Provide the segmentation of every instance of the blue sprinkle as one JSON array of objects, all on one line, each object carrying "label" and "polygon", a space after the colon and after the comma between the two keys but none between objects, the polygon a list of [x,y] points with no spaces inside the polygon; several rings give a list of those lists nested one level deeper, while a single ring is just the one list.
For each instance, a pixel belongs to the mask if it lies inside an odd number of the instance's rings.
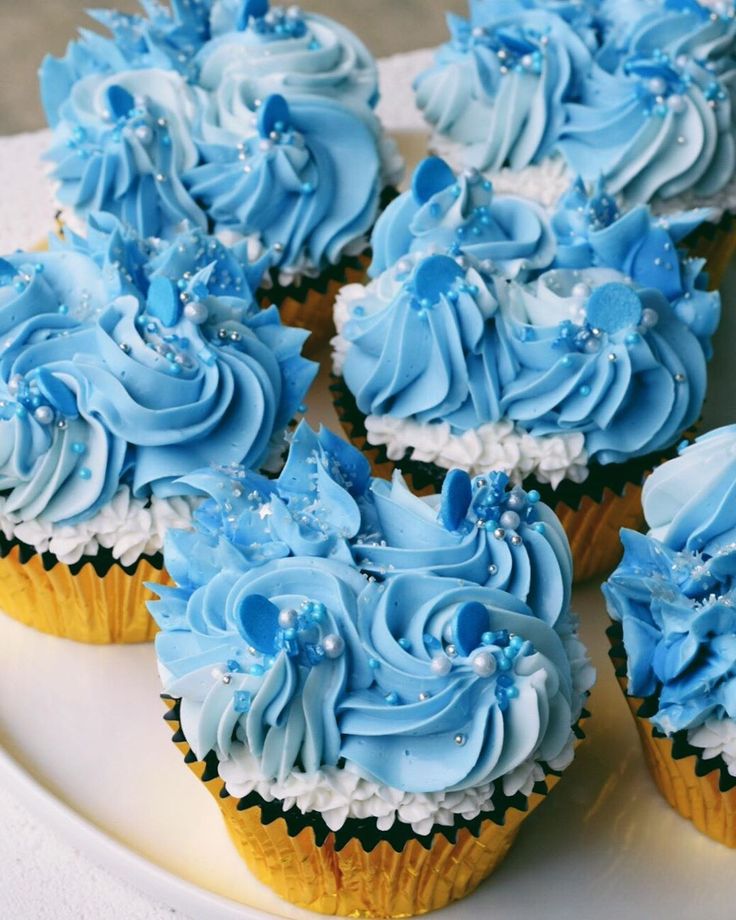
[{"label": "blue sprinkle", "polygon": [[541,522],[533,524],[533,529],[538,533],[543,535],[546,531],[545,524]]},{"label": "blue sprinkle", "polygon": [[251,707],[252,697],[250,693],[246,691],[236,691],[234,695],[234,708],[237,713],[245,713],[249,711]]},{"label": "blue sprinkle", "polygon": [[226,664],[228,671],[236,673],[243,671],[239,663],[236,660],[232,659],[228,660]]}]

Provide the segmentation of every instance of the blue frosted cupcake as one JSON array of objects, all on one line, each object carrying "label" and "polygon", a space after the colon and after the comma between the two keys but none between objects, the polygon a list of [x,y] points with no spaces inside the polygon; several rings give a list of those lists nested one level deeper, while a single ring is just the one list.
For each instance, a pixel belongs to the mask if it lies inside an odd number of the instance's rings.
[{"label": "blue frosted cupcake", "polygon": [[376,65],[360,40],[330,19],[251,0],[175,5],[170,15],[153,9],[148,17],[103,14],[99,17],[112,33],[107,38],[84,32],[61,60],[47,58],[41,70],[41,92],[55,142],[48,155],[59,183],[59,199],[71,215],[108,210],[145,237],[174,237],[186,222],[230,241],[246,239],[252,261],[267,257],[266,283],[278,285],[272,297],[283,307],[285,319],[309,328],[330,322],[324,301],[329,283],[359,269],[384,192],[400,178],[402,163],[392,142],[385,138],[374,111],[378,98]]},{"label": "blue frosted cupcake", "polygon": [[736,709],[733,696],[733,677],[736,587],[734,581],[736,550],[736,521],[733,498],[736,487],[736,427],[730,426],[706,434],[655,471],[644,486],[644,510],[650,530],[647,535],[623,531],[624,559],[603,589],[614,625],[609,632],[613,646],[611,655],[638,728],[647,761],[660,791],[672,806],[702,832],[731,847],[736,847]]},{"label": "blue frosted cupcake", "polygon": [[[302,424],[295,436],[287,466],[276,482],[234,467],[202,471],[187,480],[213,497],[197,510],[193,532],[169,534],[165,559],[178,586],[164,589],[151,608],[162,630],[155,643],[176,744],[219,802],[232,838],[253,873],[290,902],[329,914],[406,917],[440,907],[470,892],[503,858],[525,813],[536,807],[571,760],[583,704],[595,676],[569,610],[570,558],[562,529],[549,510],[511,490],[493,473],[484,487],[460,472],[448,477],[442,498],[434,504],[413,496],[397,481],[388,495],[388,483],[372,480],[364,457],[328,431],[316,435]],[[494,502],[525,519],[519,531],[524,547],[502,543],[477,525]],[[400,564],[379,570],[365,559],[365,549],[377,533]],[[457,549],[469,565],[452,573],[436,563],[439,544]],[[467,555],[470,541],[484,546],[485,565],[475,568]],[[548,578],[560,590],[543,604],[534,586]],[[426,520],[424,529],[403,528],[409,517]],[[488,571],[496,558],[498,574]]]},{"label": "blue frosted cupcake", "polygon": [[216,240],[192,229],[168,244],[150,244],[104,213],[90,221],[87,239],[74,238],[43,253],[16,253],[0,261],[0,525],[3,577],[2,608],[17,619],[51,633],[87,641],[140,641],[152,635],[153,625],[131,599],[145,596],[143,581],[163,578],[161,552],[166,527],[188,525],[196,502],[192,489],[179,485],[178,479],[207,462],[235,462],[260,469],[281,447],[283,432],[297,411],[317,369],[300,355],[306,333],[282,326],[276,308],[261,310],[254,300],[251,267]]},{"label": "blue frosted cupcake", "polygon": [[707,216],[700,210],[657,221],[645,205],[621,214],[614,199],[601,188],[589,195],[581,181],[574,184],[550,222],[538,208],[519,199],[495,197],[490,181],[473,172],[456,177],[444,162],[431,157],[417,169],[412,190],[395,201],[376,224],[373,282],[344,288],[336,304],[334,352],[337,409],[353,441],[369,452],[384,474],[398,466],[418,491],[438,491],[445,471],[457,466],[476,476],[491,468],[504,470],[514,482],[541,493],[562,519],[574,548],[577,579],[614,567],[618,529],[641,523],[640,490],[643,477],[699,418],[706,390],[706,365],[720,314],[720,296],[705,290],[704,262],[686,257],[680,241]]},{"label": "blue frosted cupcake", "polygon": [[439,49],[434,66],[416,80],[416,100],[435,132],[432,144],[456,165],[478,167],[490,175],[500,192],[518,191],[552,208],[576,175],[591,183],[602,177],[611,193],[621,197],[628,206],[649,202],[659,215],[704,205],[715,208],[709,222],[691,243],[695,252],[709,256],[715,285],[719,285],[732,254],[731,216],[736,210],[736,131],[732,114],[732,88],[736,62],[736,21],[732,4],[707,5],[687,0],[639,0],[597,3],[541,2],[534,0],[471,0],[469,21],[450,16],[451,42]]}]

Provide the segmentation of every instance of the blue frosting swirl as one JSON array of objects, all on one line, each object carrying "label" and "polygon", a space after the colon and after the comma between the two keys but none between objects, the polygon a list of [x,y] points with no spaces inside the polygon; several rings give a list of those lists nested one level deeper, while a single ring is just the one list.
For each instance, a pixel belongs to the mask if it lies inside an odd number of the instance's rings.
[{"label": "blue frosting swirl", "polygon": [[367,588],[358,607],[358,628],[362,645],[370,655],[375,684],[350,693],[340,705],[341,754],[370,777],[399,790],[422,792],[470,788],[493,781],[530,759],[554,760],[568,743],[572,721],[573,693],[570,665],[561,640],[550,626],[535,617],[531,609],[508,593],[447,578],[407,573]]},{"label": "blue frosting swirl", "polygon": [[705,260],[690,258],[678,244],[702,223],[712,218],[711,209],[700,209],[672,214],[664,218],[654,218],[648,206],[640,205],[622,214],[612,196],[607,193],[601,181],[589,195],[582,180],[578,179],[560,202],[551,222],[558,242],[555,267],[582,269],[594,266],[613,268],[628,276],[638,285],[658,290],[666,296],[676,314],[697,336],[708,358],[712,355],[711,337],[716,331],[720,318],[720,294],[706,290]]},{"label": "blue frosting swirl", "polygon": [[513,197],[494,197],[492,184],[473,170],[457,176],[444,161],[430,156],[415,169],[411,189],[392,201],[376,222],[371,241],[373,257],[369,275],[376,277],[410,253],[448,252],[455,256],[462,255],[470,259],[475,267],[485,272],[497,271],[512,277],[523,271],[545,268],[551,264],[554,252],[554,239],[545,211],[531,202]]},{"label": "blue frosting swirl", "polygon": [[[273,254],[277,267],[313,275],[330,263],[336,263],[347,252],[360,252],[367,244],[367,235],[375,219],[382,185],[377,122],[368,109],[362,115],[334,100],[299,98],[289,103],[277,94],[264,99],[255,116],[255,99],[242,96],[236,78],[210,102],[201,119],[203,164],[187,173],[186,181],[191,194],[203,203],[218,228],[256,236]],[[252,134],[254,118],[258,131]]]},{"label": "blue frosting swirl", "polygon": [[452,577],[506,591],[528,604],[539,618],[553,626],[569,607],[572,581],[572,562],[568,543],[558,519],[548,507],[539,501],[539,492],[526,492],[519,487],[508,490],[509,478],[505,473],[493,472],[471,479],[465,471],[455,470],[446,475],[441,495],[422,498],[412,494],[400,474],[396,473],[391,483],[376,478],[371,485],[370,504],[365,508],[363,532],[353,543],[353,553],[361,569],[386,579],[406,571]]},{"label": "blue frosting swirl", "polygon": [[591,181],[602,175],[611,191],[633,202],[646,202],[657,196],[666,199],[690,190],[701,196],[714,195],[730,181],[736,167],[736,146],[733,127],[731,89],[736,63],[733,53],[736,25],[732,10],[720,15],[690,0],[669,0],[635,21],[623,35],[616,33],[602,49],[584,85],[579,101],[569,104],[567,122],[560,136],[559,148],[573,170]]},{"label": "blue frosting swirl", "polygon": [[[209,462],[238,463],[257,468],[266,457],[272,437],[288,423],[307,390],[317,368],[299,356],[305,334],[281,326],[276,308],[260,312],[245,289],[237,296],[223,296],[219,290],[229,257],[218,267],[217,252],[208,253],[213,260],[206,268],[186,273],[175,283],[164,271],[173,262],[163,251],[158,266],[149,263],[145,289],[129,290],[142,280],[119,262],[122,278],[109,280],[92,255],[72,248],[31,256],[21,253],[0,262],[0,442],[0,490],[8,492],[4,510],[21,520],[40,519],[54,523],[84,520],[111,499],[122,482],[129,485],[134,496],[184,494],[176,479]],[[138,272],[141,258],[119,250],[121,235],[114,230],[85,244],[100,253],[123,256]],[[179,259],[186,244],[174,242]]]},{"label": "blue frosting swirl", "polygon": [[557,270],[547,273],[531,285],[510,284],[499,290],[504,300],[503,316],[509,344],[519,368],[515,377],[504,389],[500,407],[506,415],[537,436],[575,430],[583,433],[590,457],[601,463],[621,462],[668,446],[698,418],[704,399],[706,383],[706,359],[699,342],[658,290],[637,289],[619,273],[602,268],[583,271]]},{"label": "blue frosting swirl", "polygon": [[658,467],[645,483],[643,495],[643,507],[651,536],[676,552],[700,553],[707,557],[736,553],[736,433],[736,426],[726,426],[699,437],[694,444],[683,446],[678,457]]},{"label": "blue frosting swirl", "polygon": [[292,437],[286,465],[277,480],[270,480],[240,466],[222,467],[198,471],[184,478],[183,485],[209,497],[194,513],[195,527],[193,531],[169,531],[165,547],[167,569],[180,587],[193,589],[208,582],[220,571],[228,567],[243,570],[260,565],[271,559],[291,556],[331,558],[351,562],[348,539],[355,537],[361,526],[360,500],[366,492],[370,470],[367,460],[354,448],[324,428],[317,435],[302,421]]},{"label": "blue frosting swirl", "polygon": [[268,2],[255,4],[220,0],[213,4],[212,25],[213,38],[201,50],[197,58],[200,84],[210,91],[216,91],[224,79],[234,73],[246,80],[257,99],[275,93],[309,95],[334,98],[344,103],[357,106],[374,106],[378,99],[378,76],[375,60],[360,39],[346,28],[330,18],[304,12],[297,7],[269,6]]},{"label": "blue frosting swirl", "polygon": [[182,589],[164,588],[161,601],[151,603],[150,610],[163,630],[156,638],[156,650],[165,691],[181,699],[181,725],[189,743],[199,758],[214,750],[221,759],[228,755],[235,738],[261,760],[264,776],[281,780],[298,765],[306,772],[316,772],[321,766],[338,764],[342,743],[337,710],[344,695],[371,685],[372,672],[357,632],[358,598],[366,582],[354,567],[324,558],[292,558],[275,561],[245,572],[223,571],[189,596]]},{"label": "blue frosting swirl", "polygon": [[667,734],[700,726],[709,719],[736,718],[736,613],[735,556],[733,552],[679,552],[651,537],[623,530],[624,560],[603,588],[611,617],[621,623],[628,662],[629,693],[633,696],[657,697],[657,711],[650,719],[656,727]]},{"label": "blue frosting swirl", "polygon": [[415,87],[417,104],[437,132],[464,146],[463,155],[468,165],[495,171],[505,166],[518,170],[543,158],[553,151],[565,122],[565,104],[576,97],[592,59],[590,48],[566,19],[549,8],[519,3],[476,4],[472,23],[450,14],[448,21],[452,40],[438,51],[435,66],[418,77]]},{"label": "blue frosting swirl", "polygon": [[103,74],[93,73],[77,81],[59,108],[53,146],[45,156],[55,164],[53,175],[60,183],[58,194],[60,201],[85,216],[94,211],[107,211],[119,217],[146,237],[173,236],[185,220],[206,229],[206,217],[184,186],[181,176],[197,164],[199,156],[192,134],[197,111],[202,104],[202,91],[190,87],[177,72],[158,69],[142,69]]},{"label": "blue frosting swirl", "polygon": [[503,343],[499,341],[494,320],[499,305],[495,296],[475,269],[461,267],[450,256],[438,255],[401,262],[366,289],[366,296],[354,308],[341,333],[350,344],[343,370],[344,378],[362,413],[415,419],[421,422],[447,421],[458,430],[466,430],[500,418],[501,381],[507,362]]},{"label": "blue frosting swirl", "polygon": [[87,14],[111,33],[105,36],[89,30],[80,30],[80,39],[69,43],[64,58],[45,57],[39,73],[41,98],[49,124],[54,128],[62,117],[60,111],[65,101],[72,93],[75,84],[84,77],[95,74],[110,74],[135,69],[159,68],[176,71],[187,77],[192,76],[192,60],[197,50],[209,36],[209,19],[211,0],[172,0],[168,8],[153,2],[144,2],[145,16],[127,14],[107,9],[90,10]]}]

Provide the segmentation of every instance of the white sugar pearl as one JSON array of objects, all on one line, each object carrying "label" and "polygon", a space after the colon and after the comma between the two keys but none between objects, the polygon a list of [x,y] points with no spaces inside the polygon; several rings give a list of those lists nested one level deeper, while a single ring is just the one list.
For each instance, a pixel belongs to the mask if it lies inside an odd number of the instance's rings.
[{"label": "white sugar pearl", "polygon": [[445,676],[450,672],[452,665],[450,659],[444,655],[440,655],[432,659],[430,666],[433,673],[438,676]]},{"label": "white sugar pearl", "polygon": [[48,406],[40,406],[34,410],[34,417],[39,424],[48,425],[53,421],[54,415],[53,410]]},{"label": "white sugar pearl", "polygon": [[283,629],[293,628],[296,624],[298,616],[297,612],[291,608],[280,612],[278,618],[278,624]]},{"label": "white sugar pearl", "polygon": [[191,322],[198,325],[203,324],[208,318],[209,312],[206,306],[200,302],[189,302],[184,309],[184,316]]},{"label": "white sugar pearl", "polygon": [[488,652],[479,652],[471,659],[471,666],[473,670],[478,676],[486,678],[494,674],[496,670],[496,660],[492,653]]},{"label": "white sugar pearl", "polygon": [[344,653],[345,643],[342,637],[336,634],[328,634],[323,639],[322,644],[326,657],[332,659],[338,658]]}]

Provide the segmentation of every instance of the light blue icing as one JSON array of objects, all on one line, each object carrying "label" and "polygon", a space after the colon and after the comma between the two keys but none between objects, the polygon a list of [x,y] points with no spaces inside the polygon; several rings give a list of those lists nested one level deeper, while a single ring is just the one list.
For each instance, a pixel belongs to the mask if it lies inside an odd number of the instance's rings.
[{"label": "light blue icing", "polygon": [[698,340],[676,314],[662,293],[652,289],[637,289],[619,273],[601,268],[581,271],[555,270],[528,286],[512,283],[504,289],[504,323],[518,369],[514,379],[504,388],[501,403],[503,413],[537,436],[569,431],[583,432],[588,455],[599,463],[621,462],[668,446],[700,416],[706,388],[706,359]]},{"label": "light blue icing", "polygon": [[505,166],[519,170],[549,155],[554,149],[565,121],[565,104],[578,96],[581,83],[591,65],[591,50],[571,25],[553,10],[520,3],[476,4],[472,23],[449,14],[450,43],[439,49],[434,67],[419,76],[416,82],[416,98],[418,106],[436,130],[464,147],[464,158],[468,165],[495,171]]},{"label": "light blue icing", "polygon": [[736,597],[734,553],[679,552],[651,537],[623,530],[624,560],[603,588],[611,617],[622,624],[629,682],[628,692],[633,696],[657,696],[658,709],[651,719],[655,726],[667,734],[703,725],[709,719],[736,718],[736,668]]},{"label": "light blue icing", "polygon": [[736,68],[733,46],[736,35],[736,23],[731,10],[721,15],[688,0],[672,0],[647,13],[603,47],[577,101],[568,106],[568,119],[558,146],[573,170],[592,181],[602,174],[613,194],[621,193],[630,202],[647,202],[656,196],[669,198],[690,190],[703,197],[715,194],[729,182],[736,167],[736,156],[730,88]]},{"label": "light blue icing", "polygon": [[60,183],[58,198],[84,216],[95,211],[107,211],[121,218],[143,236],[173,236],[185,220],[206,228],[206,216],[182,184],[182,175],[197,164],[199,157],[192,135],[196,114],[203,101],[202,91],[191,88],[173,71],[149,69],[121,71],[110,75],[93,73],[77,81],[59,109],[59,120],[54,133],[54,145],[45,156],[55,164],[53,175]]},{"label": "light blue icing", "polygon": [[[228,270],[231,256],[217,243],[206,268],[198,268],[198,246],[188,271],[175,282],[165,271],[182,258],[193,238],[208,243],[194,232],[173,243],[177,256],[169,257],[164,249],[148,266],[144,289],[140,269],[141,254],[151,257],[146,243],[136,257],[107,217],[107,232],[96,232],[84,246],[40,254],[15,254],[0,264],[0,490],[7,492],[5,511],[21,520],[40,519],[55,523],[87,519],[112,498],[121,482],[128,485],[135,496],[183,494],[175,480],[210,462],[237,463],[256,468],[265,460],[272,437],[288,424],[312,381],[317,367],[299,356],[305,333],[281,326],[276,308],[260,311],[252,300],[243,269],[239,282]],[[221,291],[224,274],[241,292]],[[118,263],[119,278],[109,271]]]},{"label": "light blue icing", "polygon": [[[313,274],[338,261],[346,251],[362,251],[377,213],[381,181],[381,163],[378,148],[378,123],[367,108],[363,116],[333,100],[300,98],[288,104],[282,96],[272,95],[263,101],[256,116],[250,108],[256,102],[223,91],[202,114],[201,148],[205,163],[186,175],[187,187],[196,199],[202,201],[218,228],[255,236],[274,253],[277,266]],[[258,131],[243,140],[243,125],[255,119]]]},{"label": "light blue icing", "polygon": [[695,443],[682,449],[679,456],[656,469],[644,485],[643,506],[651,536],[676,552],[699,553],[709,557],[735,555],[736,545],[736,426],[726,426],[699,437]]},{"label": "light blue icing", "polygon": [[[59,201],[84,217],[95,211],[107,211],[121,218],[143,236],[173,238],[186,221],[205,230],[233,230],[260,237],[266,248],[273,246],[280,267],[296,275],[315,275],[344,256],[363,251],[378,211],[379,191],[396,178],[400,161],[372,109],[378,101],[376,64],[365,46],[345,28],[329,19],[262,3],[216,2],[175,3],[171,15],[153,2],[144,4],[148,18],[105,12],[94,15],[111,31],[111,38],[84,32],[62,60],[47,58],[41,72],[41,94],[55,138],[46,158],[53,162]],[[277,92],[289,98],[293,114],[281,113],[298,137],[291,151],[284,140],[265,150],[277,119],[272,119],[264,136],[253,113],[262,100],[272,99]],[[264,184],[276,191],[273,200],[266,202]]]},{"label": "light blue icing", "polygon": [[572,562],[568,543],[558,519],[539,499],[539,493],[527,493],[520,488],[508,489],[509,477],[503,473],[490,473],[472,480],[464,471],[456,470],[447,474],[441,495],[422,498],[414,495],[397,472],[392,483],[377,478],[372,482],[369,504],[364,512],[364,531],[354,543],[353,552],[361,568],[380,577],[389,578],[406,571],[452,577],[506,591],[528,604],[541,619],[553,626],[569,607],[572,579]]},{"label": "light blue icing", "polygon": [[[508,593],[447,578],[407,573],[388,580],[385,587],[368,586],[359,605],[358,627],[362,643],[374,663],[374,686],[349,694],[340,707],[341,754],[371,778],[401,791],[424,792],[470,788],[494,781],[532,757],[543,761],[557,758],[570,739],[573,693],[570,666],[562,642],[552,628],[537,618],[527,606]],[[432,664],[434,660],[447,661],[444,669]],[[473,664],[479,657],[486,670]]]},{"label": "light blue icing", "polygon": [[210,91],[217,91],[224,78],[236,73],[247,82],[256,98],[264,98],[273,93],[293,94],[331,97],[351,106],[375,105],[378,99],[378,76],[375,60],[362,42],[349,29],[326,17],[303,12],[297,7],[270,7],[268,3],[251,5],[251,15],[244,13],[248,3],[226,1],[213,3],[212,20],[213,39],[205,44],[197,57],[200,84]]},{"label": "light blue icing", "polygon": [[200,46],[209,36],[209,19],[211,0],[172,0],[168,8],[150,0],[142,2],[146,16],[132,15],[106,9],[90,10],[88,14],[111,33],[109,37],[86,29],[80,30],[80,39],[69,43],[64,58],[45,57],[39,73],[41,98],[49,124],[55,128],[61,118],[60,109],[79,80],[92,74],[110,74],[135,69],[163,68],[176,70],[186,76],[192,76],[192,58]]},{"label": "light blue icing", "polygon": [[[710,353],[710,332],[718,317],[719,297],[702,293],[670,303],[660,291],[639,286],[621,272],[608,268],[554,269],[527,283],[494,277],[490,282],[444,255],[407,259],[366,287],[364,296],[351,300],[341,334],[348,345],[341,372],[362,413],[427,423],[447,422],[454,433],[461,433],[501,419],[509,419],[533,435],[542,437],[574,432],[583,433],[588,457],[600,463],[619,462],[669,446],[700,416],[706,387],[706,355]],[[621,256],[631,272],[636,266],[612,245],[612,262]]]},{"label": "light blue icing", "polygon": [[579,178],[560,202],[552,221],[558,244],[554,267],[582,269],[592,266],[615,268],[643,287],[657,289],[666,296],[679,318],[697,335],[708,358],[712,355],[711,339],[720,321],[720,294],[706,290],[705,260],[689,258],[678,246],[685,237],[702,223],[713,219],[713,212],[706,208],[672,214],[655,220],[648,206],[643,204],[621,214],[614,199],[600,182],[589,195]]},{"label": "light blue icing", "polygon": [[210,497],[195,511],[195,529],[191,531],[169,531],[165,548],[167,569],[180,587],[192,589],[207,583],[223,568],[236,567],[243,570],[260,565],[270,559],[290,556],[312,556],[351,561],[347,540],[356,536],[361,526],[361,514],[358,503],[366,491],[370,472],[367,460],[355,449],[324,428],[317,435],[302,421],[291,440],[288,460],[278,479],[270,480],[240,466],[198,471],[184,478],[184,486]]},{"label": "light blue icing", "polygon": [[[450,568],[436,575],[431,564],[442,541],[428,515],[423,534],[418,524],[402,528],[402,521],[431,505],[369,477],[367,462],[358,452],[325,430],[316,435],[303,424],[296,432],[284,473],[273,483],[233,469],[202,470],[186,481],[212,497],[196,511],[193,534],[170,533],[165,550],[166,564],[177,585],[156,588],[160,598],[149,606],[162,631],[155,642],[164,692],[180,700],[181,727],[199,759],[212,751],[222,761],[243,747],[258,759],[263,778],[282,781],[294,770],[308,774],[342,764],[395,789],[424,792],[484,785],[530,760],[554,760],[567,746],[593,676],[569,610],[570,552],[558,521],[531,496],[510,504],[502,474],[490,474],[488,488],[475,483],[475,515],[497,498],[526,521],[518,531],[535,544],[509,591],[460,580]],[[361,563],[361,534],[380,521],[388,536],[408,539],[416,552],[391,574],[370,576],[371,565]],[[440,503],[441,528],[462,527],[466,519],[467,476],[450,473]],[[298,541],[282,522],[287,519],[300,524]]]},{"label": "light blue icing", "polygon": [[[500,418],[501,377],[511,361],[504,343],[498,339],[494,317],[498,310],[497,298],[474,269],[463,269],[449,256],[429,256],[409,265],[410,271],[403,272],[401,264],[366,290],[366,297],[356,306],[341,333],[351,346],[343,368],[344,380],[353,394],[362,413],[415,419],[421,422],[447,421],[459,430],[477,427],[482,423]],[[426,290],[422,285],[422,277],[430,282]]]},{"label": "light blue icing", "polygon": [[[174,588],[164,589],[163,600],[151,603],[151,611],[163,630],[156,638],[156,649],[166,694],[182,698],[180,713],[183,731],[196,755],[202,758],[212,749],[222,758],[229,753],[236,738],[261,760],[264,776],[283,779],[298,763],[306,773],[339,762],[342,741],[338,723],[338,707],[345,695],[370,686],[373,675],[357,632],[358,598],[366,582],[356,569],[344,563],[324,558],[291,558],[278,560],[244,572],[231,569],[220,573],[192,594]],[[330,658],[324,643],[331,636],[340,653]],[[215,667],[228,679],[212,680]]]},{"label": "light blue icing", "polygon": [[427,253],[441,251],[470,258],[474,266],[483,271],[498,271],[512,277],[520,272],[549,267],[554,254],[554,238],[545,212],[531,202],[511,197],[494,197],[492,184],[473,171],[456,176],[446,162],[431,156],[415,169],[411,189],[394,200],[378,219],[371,240],[373,254],[370,275],[375,278],[409,253]]}]

